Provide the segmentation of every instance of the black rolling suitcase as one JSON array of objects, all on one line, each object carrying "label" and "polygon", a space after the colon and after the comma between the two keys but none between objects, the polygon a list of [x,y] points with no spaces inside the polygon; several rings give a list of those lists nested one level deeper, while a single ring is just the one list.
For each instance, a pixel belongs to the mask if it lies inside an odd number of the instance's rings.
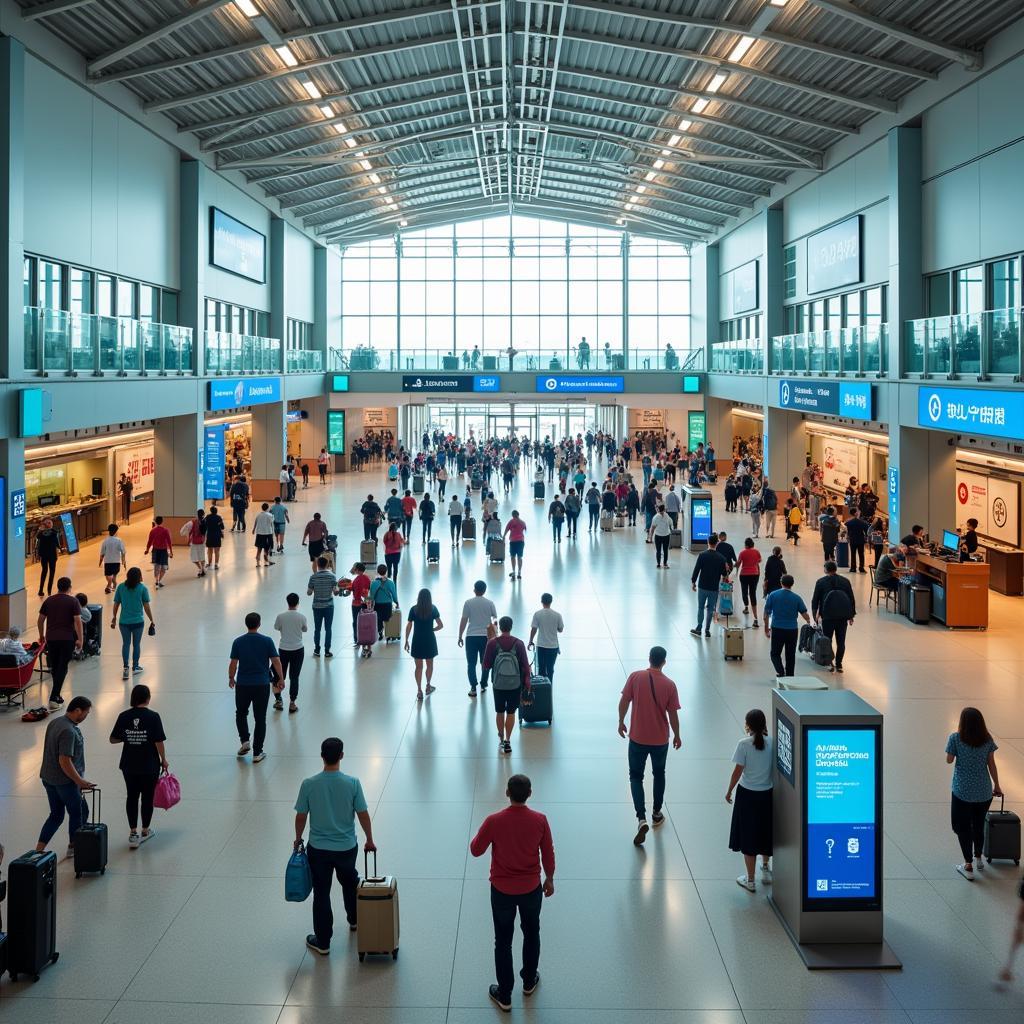
[{"label": "black rolling suitcase", "polygon": [[1019,864],[1021,855],[1021,821],[1016,813],[1004,809],[1005,798],[1001,798],[1000,810],[996,811],[990,810],[985,817],[983,855],[990,864],[994,860],[1013,860],[1015,864]]},{"label": "black rolling suitcase", "polygon": [[[531,682],[530,695],[527,699],[525,690],[521,696],[519,708],[519,718],[520,724],[527,724],[546,723],[550,726],[553,720],[553,710],[552,687],[551,681],[547,677],[532,675]],[[525,698],[529,703],[524,703]]]},{"label": "black rolling suitcase", "polygon": [[59,955],[56,950],[56,894],[57,860],[53,851],[27,853],[11,862],[9,870],[10,894],[8,902],[8,969],[12,982],[22,973],[37,980],[41,971],[47,964],[56,962]]},{"label": "black rolling suitcase", "polygon": [[436,540],[429,540],[427,548],[427,559],[428,563],[439,563],[440,559],[440,542]]},{"label": "black rolling suitcase", "polygon": [[92,809],[91,820],[84,823],[74,834],[74,868],[76,878],[80,878],[83,873],[94,873],[105,874],[108,856],[108,826],[100,821],[102,807],[99,787],[92,790]]},{"label": "black rolling suitcase", "polygon": [[463,519],[461,535],[463,541],[476,539],[476,520],[470,516]]},{"label": "black rolling suitcase", "polygon": [[544,481],[534,481],[534,500],[544,501],[546,490]]}]

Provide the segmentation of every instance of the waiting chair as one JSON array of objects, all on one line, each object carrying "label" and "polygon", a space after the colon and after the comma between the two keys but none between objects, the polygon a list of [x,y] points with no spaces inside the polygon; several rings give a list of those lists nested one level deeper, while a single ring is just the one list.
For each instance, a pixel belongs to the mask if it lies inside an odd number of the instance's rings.
[{"label": "waiting chair", "polygon": [[24,694],[32,683],[33,673],[46,645],[37,648],[34,652],[32,659],[24,664],[18,665],[13,655],[0,655],[0,701],[8,708],[13,706],[17,701],[23,709],[25,702]]},{"label": "waiting chair", "polygon": [[884,600],[887,611],[890,600],[893,605],[893,611],[897,611],[897,600],[896,591],[881,585],[876,582],[876,567],[870,567],[871,587],[871,591],[869,595],[869,607],[874,599],[875,607],[879,607]]}]

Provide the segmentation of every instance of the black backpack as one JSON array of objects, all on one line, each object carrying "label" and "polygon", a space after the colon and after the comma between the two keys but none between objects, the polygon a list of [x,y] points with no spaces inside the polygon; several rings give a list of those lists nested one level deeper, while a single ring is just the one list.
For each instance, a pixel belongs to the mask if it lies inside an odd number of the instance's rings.
[{"label": "black backpack", "polygon": [[840,579],[833,577],[832,586],[821,602],[821,619],[848,620],[852,618],[854,613],[853,605],[848,594],[840,586]]}]

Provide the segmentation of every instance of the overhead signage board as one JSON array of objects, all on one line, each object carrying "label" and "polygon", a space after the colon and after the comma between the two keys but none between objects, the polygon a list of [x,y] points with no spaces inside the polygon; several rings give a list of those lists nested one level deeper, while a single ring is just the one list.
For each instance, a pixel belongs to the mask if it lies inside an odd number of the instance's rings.
[{"label": "overhead signage board", "polygon": [[226,425],[205,426],[203,460],[203,491],[205,500],[223,499],[225,482],[225,439]]},{"label": "overhead signage board", "polygon": [[900,504],[899,499],[899,468],[891,465],[888,470],[888,511],[890,522],[890,536],[900,536],[895,528],[899,523]]},{"label": "overhead signage board", "polygon": [[873,384],[867,382],[821,381],[809,378],[781,378],[779,382],[779,407],[826,415],[833,415],[871,421],[875,416]]},{"label": "overhead signage board", "polygon": [[689,410],[687,417],[687,447],[690,452],[694,451],[698,445],[706,443],[706,412]]},{"label": "overhead signage board", "polygon": [[259,283],[264,283],[266,279],[266,236],[219,209],[211,206],[210,217],[209,261],[212,266]]},{"label": "overhead signage board", "polygon": [[712,529],[712,499],[708,497],[692,497],[690,501],[690,543],[708,542]]},{"label": "overhead signage board", "polygon": [[402,392],[439,392],[444,393],[459,392],[495,393],[500,391],[500,377],[496,375],[458,375],[424,373],[403,375],[402,380]]},{"label": "overhead signage board", "polygon": [[804,909],[879,909],[881,894],[879,729],[871,725],[836,727],[808,726],[804,728],[805,819]]},{"label": "overhead signage board", "polygon": [[208,405],[209,411],[220,411],[253,405],[268,404],[282,401],[281,377],[254,377],[252,378],[222,378],[209,380]]},{"label": "overhead signage board", "polygon": [[348,392],[350,389],[350,378],[348,374],[333,374],[331,378],[331,392]]},{"label": "overhead signage board", "polygon": [[744,313],[758,308],[758,260],[753,260],[735,269],[732,273],[732,311],[734,315]]},{"label": "overhead signage board", "polygon": [[[21,538],[25,536],[27,503],[26,490],[22,488],[11,491],[10,510],[10,516],[13,527],[13,534],[15,538]],[[6,579],[0,569],[0,585]],[[2,478],[0,478],[0,491],[2,491]],[[0,547],[4,542],[0,540]],[[0,551],[0,557],[2,557],[2,551]]]},{"label": "overhead signage board", "polygon": [[1017,440],[1024,436],[1024,391],[1018,392],[991,389],[938,387],[920,386],[918,390],[918,425],[932,429],[947,430],[958,433],[978,434]]},{"label": "overhead signage board", "polygon": [[536,377],[536,389],[537,393],[558,394],[619,393],[624,392],[624,376],[606,375],[594,376],[578,374],[550,374]]},{"label": "overhead signage board", "polygon": [[857,215],[809,236],[806,241],[807,271],[807,291],[812,294],[836,289],[862,281],[861,250],[862,217]]},{"label": "overhead signage board", "polygon": [[327,449],[330,454],[345,454],[345,410],[329,410],[327,414]]}]

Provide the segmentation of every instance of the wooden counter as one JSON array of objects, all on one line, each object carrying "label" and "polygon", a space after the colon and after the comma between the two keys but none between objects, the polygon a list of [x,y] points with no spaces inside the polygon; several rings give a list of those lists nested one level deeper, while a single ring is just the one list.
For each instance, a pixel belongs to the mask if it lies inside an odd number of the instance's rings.
[{"label": "wooden counter", "polygon": [[[914,571],[933,583],[932,615],[951,628],[988,628],[988,594],[990,567],[987,563],[948,561],[927,553],[918,553]],[[936,585],[942,588],[943,594],[936,593]]]},{"label": "wooden counter", "polygon": [[1024,595],[1024,551],[997,545],[983,544],[978,549],[984,552],[986,560],[990,568],[990,584],[991,588],[1005,595],[1014,596]]}]

